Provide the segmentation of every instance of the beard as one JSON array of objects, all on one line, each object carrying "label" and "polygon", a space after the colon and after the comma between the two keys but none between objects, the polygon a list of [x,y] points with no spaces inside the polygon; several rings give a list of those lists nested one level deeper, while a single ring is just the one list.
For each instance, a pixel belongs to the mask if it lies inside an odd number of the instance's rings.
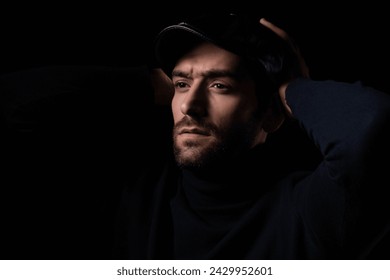
[{"label": "beard", "polygon": [[[215,168],[221,168],[229,164],[241,154],[252,147],[258,131],[258,119],[254,115],[247,123],[237,123],[226,128],[220,128],[211,123],[206,122],[193,119],[185,115],[173,128],[173,148],[175,159],[179,167],[195,171],[203,171]],[[207,133],[208,136],[206,140],[190,139],[179,141],[178,138],[181,128],[186,127],[194,127],[194,126]]]}]

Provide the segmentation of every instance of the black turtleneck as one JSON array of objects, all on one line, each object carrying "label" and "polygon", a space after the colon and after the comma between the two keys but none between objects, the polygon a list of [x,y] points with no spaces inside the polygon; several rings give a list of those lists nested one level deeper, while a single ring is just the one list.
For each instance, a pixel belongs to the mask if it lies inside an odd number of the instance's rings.
[{"label": "black turtleneck", "polygon": [[269,146],[263,144],[255,147],[229,165],[225,165],[222,170],[215,170],[215,173],[206,175],[187,170],[183,170],[178,180],[178,192],[171,202],[171,207],[175,234],[174,243],[174,250],[175,258],[181,259],[196,258],[212,258],[213,252],[218,250],[218,246],[223,246],[225,236],[236,227],[240,225],[240,221],[244,220],[255,202],[272,186],[275,176],[279,171],[277,166],[275,153],[271,158]]}]

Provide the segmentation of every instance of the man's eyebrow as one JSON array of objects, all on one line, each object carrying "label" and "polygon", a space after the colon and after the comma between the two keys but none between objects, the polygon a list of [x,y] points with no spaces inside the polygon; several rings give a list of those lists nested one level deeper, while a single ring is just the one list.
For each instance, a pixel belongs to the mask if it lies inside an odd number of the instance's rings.
[{"label": "man's eyebrow", "polygon": [[172,77],[179,77],[186,78],[190,78],[191,76],[190,74],[182,71],[176,70],[175,69],[172,73]]},{"label": "man's eyebrow", "polygon": [[[211,78],[224,77],[228,77],[236,79],[238,79],[243,76],[243,74],[239,72],[235,71],[234,72],[229,70],[207,70],[209,71],[205,71],[200,74],[201,76]],[[191,74],[190,73],[179,70],[174,70],[172,73],[172,77],[178,77],[187,78],[191,78]]]}]

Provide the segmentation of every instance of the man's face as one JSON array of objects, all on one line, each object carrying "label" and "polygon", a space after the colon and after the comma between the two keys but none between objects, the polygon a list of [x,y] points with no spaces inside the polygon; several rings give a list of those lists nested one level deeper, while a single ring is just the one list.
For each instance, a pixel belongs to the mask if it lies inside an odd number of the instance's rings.
[{"label": "man's face", "polygon": [[202,43],[183,56],[177,63],[172,74],[172,78],[175,89],[172,105],[174,124],[173,135],[175,156],[179,166],[190,168],[202,168],[219,164],[233,158],[242,152],[246,151],[258,143],[258,135],[261,130],[261,122],[258,116],[258,107],[254,82],[244,68],[239,56],[218,47],[209,43]]}]

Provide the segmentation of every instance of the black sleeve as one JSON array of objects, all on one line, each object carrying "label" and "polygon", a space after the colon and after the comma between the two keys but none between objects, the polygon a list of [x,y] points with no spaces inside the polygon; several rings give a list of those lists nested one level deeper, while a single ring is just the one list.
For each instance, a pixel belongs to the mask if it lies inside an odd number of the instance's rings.
[{"label": "black sleeve", "polygon": [[[122,67],[90,66],[50,66],[6,74],[0,77],[0,86],[3,122],[2,126],[6,142],[4,147],[10,161],[20,156],[24,159],[49,158],[57,162],[76,159],[89,165],[108,166],[112,165],[130,156],[135,159],[139,156],[140,146],[144,144],[147,137],[145,133],[150,118],[144,118],[145,112],[150,116],[153,109],[153,93],[149,78],[149,72],[146,66]],[[37,156],[29,155],[36,152]]]},{"label": "black sleeve", "polygon": [[142,66],[123,68],[92,66],[51,66],[5,74],[0,77],[2,128],[0,215],[3,225],[0,258],[5,259],[104,259],[111,255],[110,249],[112,218],[117,197],[121,191],[122,180],[131,167],[137,166],[136,158],[141,155],[145,135],[144,130],[149,129],[146,123],[152,107],[153,93],[149,80],[147,68]]},{"label": "black sleeve", "polygon": [[0,78],[0,88],[3,120],[10,130],[21,131],[32,131],[36,129],[49,129],[57,130],[71,121],[82,122],[87,119],[94,126],[94,118],[101,117],[111,121],[118,117],[134,117],[139,113],[138,108],[144,108],[151,105],[153,94],[146,66],[130,67],[82,66],[50,66],[3,74]]},{"label": "black sleeve", "polygon": [[366,258],[375,251],[383,237],[388,235],[390,220],[390,209],[388,201],[388,186],[390,185],[387,162],[390,155],[388,146],[389,140],[388,132],[390,127],[390,96],[371,88],[363,86],[359,83],[350,84],[332,81],[313,81],[301,79],[290,84],[287,90],[287,101],[300,124],[321,152],[323,160],[315,171],[296,186],[296,195],[297,207],[306,223],[310,225],[315,235],[320,239],[337,241],[339,246],[354,252],[358,257]]}]

